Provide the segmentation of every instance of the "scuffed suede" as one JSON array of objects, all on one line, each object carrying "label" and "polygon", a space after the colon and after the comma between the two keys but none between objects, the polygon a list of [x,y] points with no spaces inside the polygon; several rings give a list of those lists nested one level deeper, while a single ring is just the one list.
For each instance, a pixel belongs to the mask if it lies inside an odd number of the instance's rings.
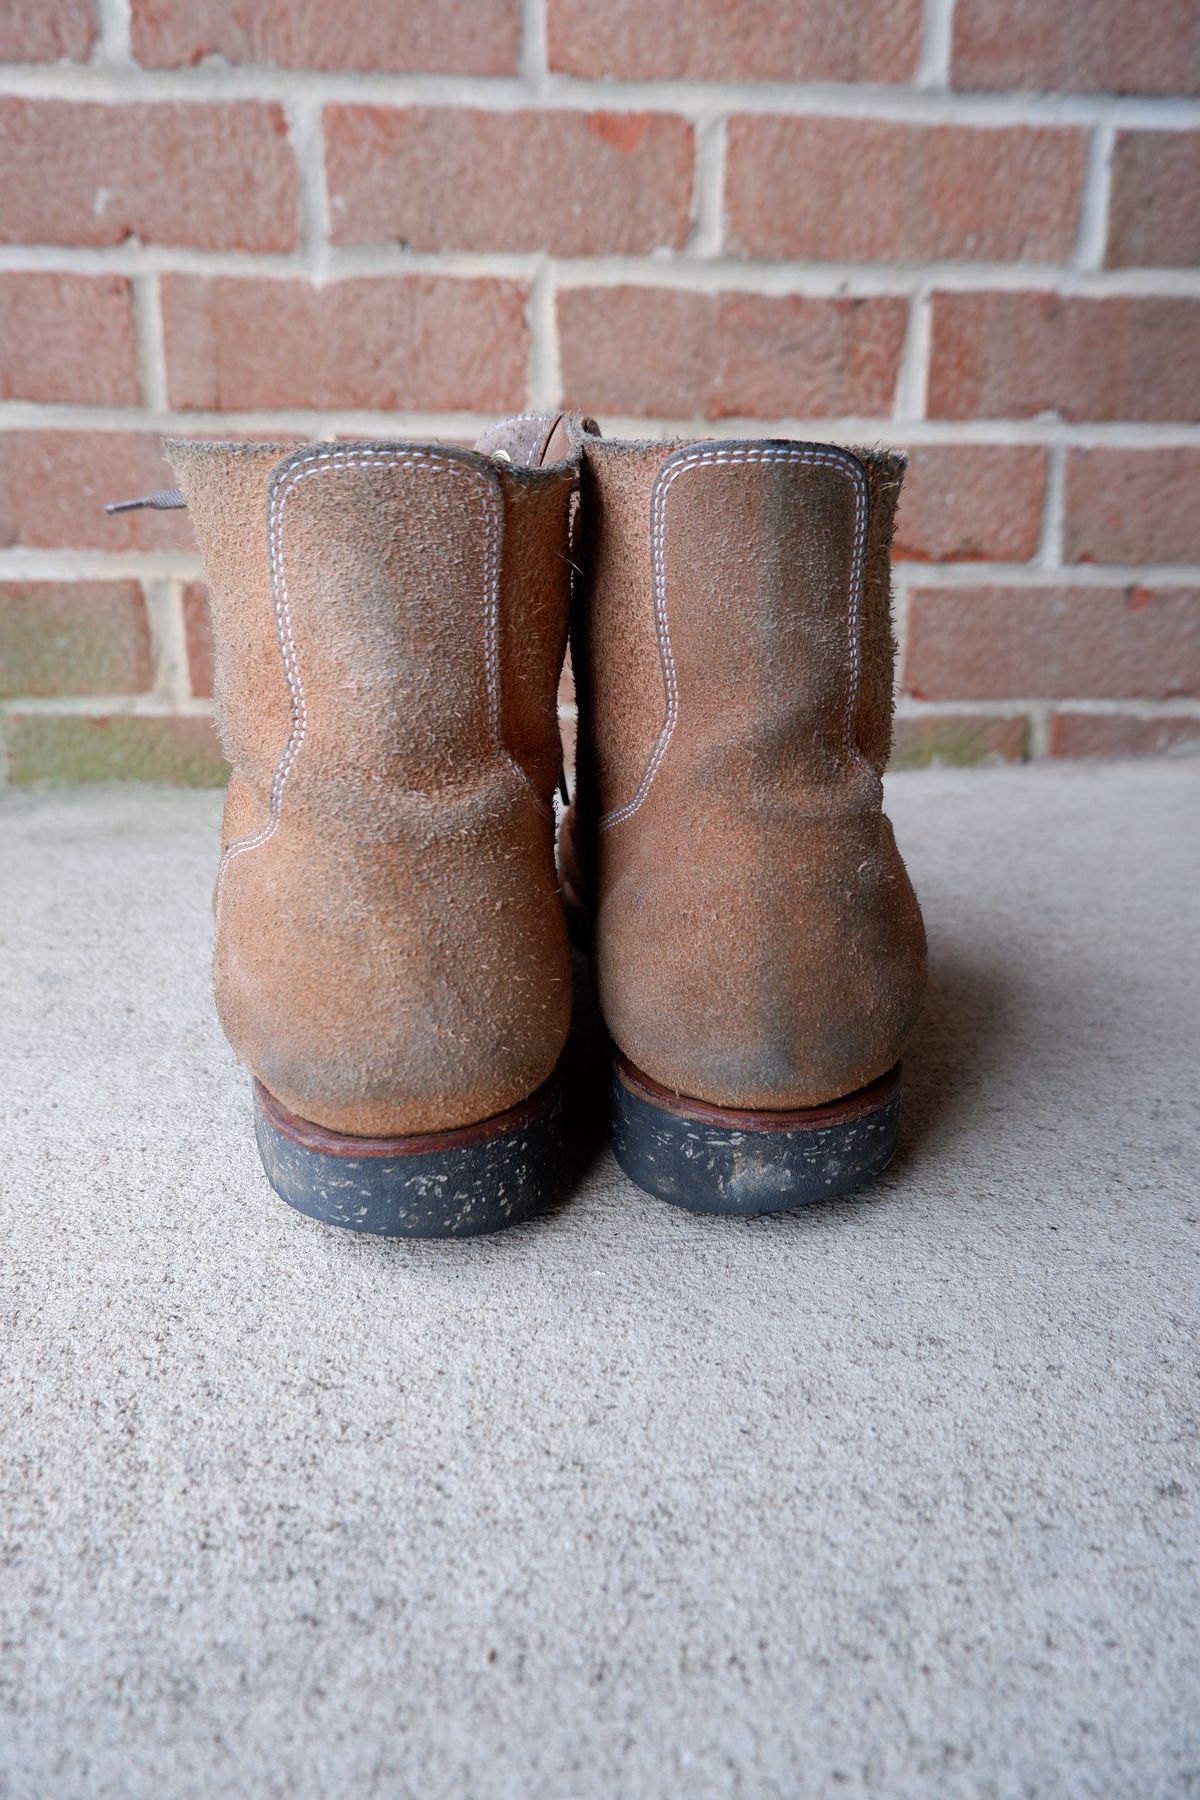
[{"label": "scuffed suede", "polygon": [[[881,806],[881,775],[890,742],[892,654],[889,547],[903,458],[789,443],[618,444],[582,432],[580,547],[586,573],[573,630],[573,659],[580,691],[580,772],[572,854],[594,905],[596,970],[603,1013],[616,1044],[639,1069],[669,1089],[713,1104],[774,1111],[822,1104],[860,1088],[895,1064],[916,1017],[924,985],[925,945],[920,912]],[[657,593],[653,542],[661,548]]]},{"label": "scuffed suede", "polygon": [[861,624],[861,672],[855,727],[858,748],[881,777],[891,753],[896,645],[892,629],[891,548],[906,462],[904,455],[875,449],[853,449],[853,453],[866,471],[868,487],[868,529]]},{"label": "scuffed suede", "polygon": [[288,453],[179,442],[167,446],[200,539],[213,606],[218,720],[233,767],[216,901],[215,982],[219,1015],[237,1052],[273,1095],[299,1116],[340,1133],[377,1137],[437,1131],[484,1120],[522,1101],[552,1073],[566,1038],[570,971],[553,861],[552,793],[561,766],[554,698],[565,645],[567,519],[575,466],[525,469],[445,446],[381,443],[311,446]]}]

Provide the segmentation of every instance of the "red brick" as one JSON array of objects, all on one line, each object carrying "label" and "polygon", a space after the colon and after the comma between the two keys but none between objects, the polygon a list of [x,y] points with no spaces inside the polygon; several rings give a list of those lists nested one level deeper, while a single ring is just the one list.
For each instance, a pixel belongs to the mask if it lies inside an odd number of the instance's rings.
[{"label": "red brick", "polygon": [[119,104],[114,106],[11,96],[0,100],[0,237],[3,241],[98,245],[119,244],[131,236],[145,242],[213,249],[287,251],[297,244],[299,179],[282,106],[266,102]]},{"label": "red brick", "polygon": [[577,404],[625,413],[714,418],[741,414],[765,417],[878,413],[890,410],[907,319],[906,302],[891,298],[834,300],[735,293],[704,294],[638,287],[563,289],[559,301],[564,388]]},{"label": "red brick", "polygon": [[976,589],[926,589],[911,594],[903,681],[907,692],[924,699],[1167,697],[1200,693],[1200,589],[1112,589],[991,587]]},{"label": "red brick", "polygon": [[89,58],[96,36],[96,24],[92,0],[37,0],[37,5],[30,5],[27,0],[0,0],[0,63],[37,62],[50,63],[64,59],[81,61]]},{"label": "red brick", "polygon": [[415,250],[545,250],[564,255],[649,253],[660,247],[682,249],[688,235],[694,153],[692,126],[669,114],[544,111],[491,112],[462,108],[333,106],[325,109],[326,155],[334,240],[347,245],[397,240]]},{"label": "red brick", "polygon": [[1065,555],[1070,562],[1139,563],[1200,562],[1200,447],[1174,447],[1149,449],[1101,448],[1067,452],[1066,480]]},{"label": "red brick", "polygon": [[147,691],[152,685],[153,667],[147,616],[141,588],[136,582],[52,582],[20,581],[0,583],[0,695],[29,697],[70,694],[127,694]]},{"label": "red brick", "polygon": [[893,550],[896,558],[925,561],[1026,561],[1035,554],[1040,538],[1046,471],[1046,452],[1038,447],[939,445],[913,448],[902,491]]},{"label": "red brick", "polygon": [[1049,725],[1048,749],[1051,756],[1082,758],[1131,757],[1200,751],[1200,715],[1163,714],[1153,718],[1127,713],[1097,713],[1062,711],[1054,714]]},{"label": "red brick", "polygon": [[107,516],[103,510],[106,502],[137,496],[175,483],[157,436],[148,433],[21,430],[0,434],[0,544],[45,548],[85,548],[120,552],[169,548],[195,548],[187,513],[146,511]]},{"label": "red brick", "polygon": [[1141,0],[958,0],[954,16],[951,81],[960,88],[1064,90],[1161,93],[1192,93],[1200,89],[1200,17],[1193,0],[1155,0],[1151,9]]},{"label": "red brick", "polygon": [[965,766],[1024,761],[1028,753],[1028,721],[1024,717],[989,714],[901,715],[894,720],[893,747],[889,766],[893,768],[922,768],[932,766]]},{"label": "red brick", "polygon": [[169,393],[173,406],[225,410],[253,407],[319,407],[513,410],[525,403],[529,335],[525,319],[526,288],[514,282],[428,277],[351,279],[317,287],[301,281],[169,275],[162,286]]},{"label": "red brick", "polygon": [[0,337],[0,398],[80,404],[137,404],[140,395],[130,281],[125,276],[107,275],[93,277],[47,272],[0,273],[0,313],[5,325]]},{"label": "red brick", "polygon": [[1110,266],[1193,266],[1200,262],[1200,132],[1131,131],[1118,133],[1115,145],[1106,260]]},{"label": "red brick", "polygon": [[359,0],[343,7],[326,0],[206,0],[132,0],[132,41],[135,60],[150,67],[174,67],[216,56],[233,63],[274,63],[289,67],[386,73],[425,72],[497,75],[517,73],[521,35],[521,0],[469,0],[469,4],[446,4],[446,0]]},{"label": "red brick", "polygon": [[608,0],[549,0],[548,21],[550,68],[582,77],[732,79],[787,81],[903,82],[915,73],[922,26],[921,0],[806,0],[805,5],[781,4],[778,0]]},{"label": "red brick", "polygon": [[175,477],[162,451],[162,440],[154,433],[111,431],[58,431],[31,429],[0,433],[0,547],[96,549],[116,553],[170,549],[196,550],[196,542],[187,511],[146,510],[106,515],[105,503],[135,497],[175,484]]},{"label": "red brick", "polygon": [[1156,297],[1062,297],[1050,293],[939,293],[934,296],[929,416],[963,419],[1056,413],[1067,420],[1190,420],[1200,417],[1200,300]]},{"label": "red brick", "polygon": [[213,694],[213,659],[214,651],[211,615],[206,587],[201,583],[188,583],[181,594],[191,692],[194,697],[211,698]]},{"label": "red brick", "polygon": [[211,718],[204,716],[117,715],[92,717],[41,712],[7,714],[2,724],[10,780],[16,783],[73,784],[85,781],[142,780],[197,787],[222,786],[228,773]]},{"label": "red brick", "polygon": [[739,117],[728,125],[726,193],[727,244],[734,253],[758,257],[879,261],[951,258],[1066,260],[1074,244],[1086,153],[1086,133],[1072,129],[1019,127],[986,129],[816,117]]}]

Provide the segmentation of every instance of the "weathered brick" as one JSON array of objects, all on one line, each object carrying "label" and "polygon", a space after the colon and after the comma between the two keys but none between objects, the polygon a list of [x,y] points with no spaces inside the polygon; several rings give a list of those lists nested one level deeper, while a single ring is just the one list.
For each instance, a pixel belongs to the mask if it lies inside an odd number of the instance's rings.
[{"label": "weathered brick", "polygon": [[355,0],[352,6],[339,6],[328,0],[261,0],[250,6],[242,0],[132,0],[132,42],[135,59],[148,67],[181,66],[215,55],[233,63],[270,63],[299,68],[361,70],[372,73],[437,72],[499,76],[517,73],[521,34],[521,0],[470,0],[470,4],[447,4],[444,0]]},{"label": "weathered brick", "polygon": [[91,245],[117,244],[132,236],[146,242],[220,250],[287,251],[298,239],[299,176],[282,106],[258,101],[104,105],[52,99],[32,100],[10,95],[0,101],[0,240]]},{"label": "weathered brick", "polygon": [[1108,447],[1069,450],[1066,464],[1065,555],[1070,562],[1139,563],[1200,563],[1200,448],[1184,446],[1140,449]]},{"label": "weathered brick", "polygon": [[1112,266],[1195,266],[1200,260],[1200,131],[1182,132],[1130,131],[1118,133],[1114,153],[1106,261]]},{"label": "weathered brick", "polygon": [[733,292],[710,294],[638,287],[563,289],[558,299],[564,388],[575,404],[625,413],[714,418],[737,415],[772,417],[886,412],[891,406],[907,318],[906,302],[894,298],[836,299],[773,297]]},{"label": "weathered brick", "polygon": [[210,717],[120,714],[95,717],[70,714],[12,712],[2,720],[10,781],[20,784],[72,785],[80,782],[141,780],[196,787],[223,786],[228,773]]},{"label": "weathered brick", "polygon": [[527,290],[521,284],[499,280],[422,277],[349,279],[317,287],[301,281],[172,275],[163,279],[162,292],[169,393],[174,406],[226,410],[253,407],[320,407],[514,410],[525,402],[528,363]]},{"label": "weathered brick", "polygon": [[85,276],[38,271],[0,273],[0,314],[5,324],[0,336],[0,398],[80,404],[136,404],[140,395],[130,281],[118,275]]},{"label": "weathered brick", "polygon": [[89,57],[96,37],[96,25],[93,0],[37,0],[37,5],[30,5],[27,0],[0,0],[0,63],[33,62],[50,63],[62,60],[84,61]]},{"label": "weathered brick", "polygon": [[1139,0],[959,0],[954,12],[951,81],[961,88],[1063,90],[1162,93],[1193,93],[1200,89],[1200,17],[1193,0],[1155,0],[1151,10]]},{"label": "weathered brick", "polygon": [[924,589],[910,595],[904,674],[904,689],[919,698],[936,699],[1167,697],[1200,693],[1200,589],[1020,588],[991,587],[976,589]]},{"label": "weathered brick", "polygon": [[899,559],[926,561],[1026,561],[1035,554],[1040,538],[1046,471],[1046,451],[1040,447],[957,445],[919,446],[911,451],[899,507],[893,554]]},{"label": "weathered brick", "polygon": [[153,668],[148,621],[141,587],[134,581],[102,582],[7,581],[0,583],[0,695],[34,697],[67,694],[128,694],[147,691],[152,686]]},{"label": "weathered brick", "polygon": [[214,651],[212,623],[207,591],[203,583],[188,583],[182,591],[182,606],[191,694],[199,698],[211,698],[213,694],[213,661]]},{"label": "weathered brick", "polygon": [[989,714],[901,715],[894,720],[893,747],[889,766],[893,768],[923,768],[935,765],[957,767],[1023,761],[1028,754],[1028,721],[1024,717]]},{"label": "weathered brick", "polygon": [[1200,417],[1200,300],[1162,297],[1077,297],[1043,293],[939,293],[934,296],[929,415],[959,419],[1056,413],[1068,420],[1190,420]]},{"label": "weathered brick", "polygon": [[736,253],[756,257],[877,261],[951,258],[1065,260],[1074,245],[1086,154],[1086,134],[1078,129],[1011,127],[992,129],[817,117],[738,117],[728,123],[725,207],[727,246]]},{"label": "weathered brick", "polygon": [[1048,750],[1051,756],[1085,758],[1113,758],[1200,752],[1200,715],[1162,714],[1153,718],[1131,713],[1109,712],[1098,713],[1065,710],[1054,713],[1049,723]]},{"label": "weathered brick", "polygon": [[174,478],[163,456],[159,438],[151,433],[19,430],[0,434],[0,546],[93,548],[115,552],[195,547],[187,513],[144,511],[108,516],[103,510],[106,502],[132,497],[174,484]]},{"label": "weathered brick", "polygon": [[807,0],[803,6],[768,0],[598,0],[548,0],[549,65],[555,70],[583,77],[731,79],[786,81],[903,82],[915,73],[922,27],[921,0]]},{"label": "weathered brick", "polygon": [[326,155],[333,235],[338,243],[361,244],[398,240],[415,250],[547,250],[561,255],[632,254],[682,248],[688,235],[694,153],[692,126],[672,114],[530,111],[491,112],[469,108],[332,106],[325,111]]}]

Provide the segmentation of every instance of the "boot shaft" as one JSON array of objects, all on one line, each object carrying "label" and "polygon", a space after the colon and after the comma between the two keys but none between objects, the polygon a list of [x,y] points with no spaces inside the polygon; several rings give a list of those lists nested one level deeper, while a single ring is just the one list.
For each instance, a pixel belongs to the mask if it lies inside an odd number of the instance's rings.
[{"label": "boot shaft", "polygon": [[173,442],[168,446],[201,544],[214,616],[216,715],[234,770],[256,785],[292,751],[282,775],[294,804],[390,807],[450,794],[497,764],[517,773],[547,803],[557,779],[560,749],[555,719],[556,684],[565,642],[563,547],[573,472],[498,466],[487,457],[437,446],[352,444],[294,448]]},{"label": "boot shaft", "polygon": [[860,457],[834,446],[782,443],[619,444],[584,437],[580,513],[584,592],[572,638],[581,709],[578,850],[594,905],[600,1002],[617,1045],[641,1072],[672,1091],[751,1110],[811,1107],[867,1084],[891,1067],[910,1028],[923,982],[924,940],[915,900],[881,811],[881,776],[890,745],[893,652],[888,551],[904,460],[883,452]]},{"label": "boot shaft", "polygon": [[234,1047],[272,1095],[295,1115],[336,1132],[374,1136],[448,1129],[486,1118],[524,1100],[552,1071],[566,1034],[570,971],[554,883],[552,793],[561,767],[555,696],[565,641],[567,516],[575,468],[530,469],[435,445],[359,444],[271,448],[176,443],[168,447],[202,546],[214,617],[216,714],[232,767],[217,893],[215,976],[219,1011]]},{"label": "boot shaft", "polygon": [[744,809],[761,793],[802,804],[806,790],[842,781],[864,766],[880,776],[890,749],[893,656],[888,553],[904,462],[888,452],[859,457],[833,447],[778,442],[629,445],[588,439],[583,470],[581,552],[587,564],[587,605],[577,609],[574,646],[582,708],[587,712],[582,779],[604,830],[640,809],[665,762],[687,763],[691,779]]}]

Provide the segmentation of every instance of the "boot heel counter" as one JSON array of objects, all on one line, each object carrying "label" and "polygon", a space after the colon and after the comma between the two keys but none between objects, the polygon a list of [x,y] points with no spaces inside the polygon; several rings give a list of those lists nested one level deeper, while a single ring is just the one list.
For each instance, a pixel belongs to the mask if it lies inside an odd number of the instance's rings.
[{"label": "boot heel counter", "polygon": [[[332,1130],[369,1137],[466,1125],[515,1105],[550,1075],[566,1035],[570,964],[554,881],[550,792],[559,761],[553,703],[565,624],[563,578],[543,585],[514,659],[508,655],[506,598],[530,552],[506,560],[508,481],[487,459],[434,445],[352,444],[305,447],[274,461],[264,509],[252,524],[236,509],[245,544],[218,633],[233,674],[226,698],[235,733],[250,740],[230,798],[218,898],[214,973],[220,1016],[233,1047],[288,1110]],[[238,632],[271,645],[269,708],[236,681]],[[554,499],[550,521],[565,514],[564,476],[534,477]],[[524,709],[513,749],[506,734],[505,703]]]},{"label": "boot heel counter", "polygon": [[688,445],[660,463],[650,503],[652,586],[661,668],[663,724],[635,788],[623,797],[604,784],[596,854],[602,1003],[615,1039],[631,1060],[658,1081],[701,1099],[765,1108],[816,1105],[873,1080],[894,1062],[911,1027],[923,982],[924,942],[919,910],[880,810],[880,772],[886,755],[893,657],[888,549],[903,460],[886,456],[863,459],[833,446],[768,442]]},{"label": "boot heel counter", "polygon": [[925,983],[925,937],[919,906],[885,819],[877,813],[807,821],[804,831],[779,831],[749,867],[745,820],[736,821],[737,849],[726,832],[709,837],[703,858],[680,857],[656,867],[639,859],[607,891],[596,923],[597,963],[602,1006],[615,1042],[639,1069],[675,1091],[716,1104],[769,1109],[819,1105],[864,1086],[897,1062],[917,1017]]}]

